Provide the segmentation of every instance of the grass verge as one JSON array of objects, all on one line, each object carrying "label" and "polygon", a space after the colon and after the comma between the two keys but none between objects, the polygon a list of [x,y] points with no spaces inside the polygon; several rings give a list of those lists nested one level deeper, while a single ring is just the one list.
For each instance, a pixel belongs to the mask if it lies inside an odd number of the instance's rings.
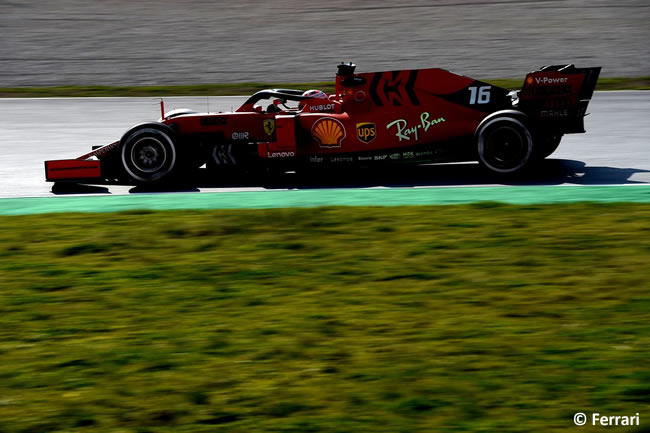
[{"label": "grass verge", "polygon": [[[181,96],[221,96],[248,95],[267,88],[290,88],[304,90],[317,88],[330,93],[334,91],[334,84],[330,82],[296,83],[267,83],[250,82],[246,83],[182,85],[174,86],[65,86],[0,88],[0,97],[142,97]],[[633,78],[600,78],[597,85],[596,90],[650,90],[650,77],[635,77]],[[495,85],[510,89],[521,89],[523,79],[489,79],[485,81]]]},{"label": "grass verge", "polygon": [[[135,211],[113,214],[71,214],[0,217],[0,429],[3,433],[76,431],[101,432],[375,432],[570,431],[574,412],[645,416],[650,408],[650,320],[650,266],[650,205],[606,205],[584,204],[517,206],[484,203],[472,205],[389,208],[338,208],[168,212]],[[599,431],[586,425],[581,431]]]}]

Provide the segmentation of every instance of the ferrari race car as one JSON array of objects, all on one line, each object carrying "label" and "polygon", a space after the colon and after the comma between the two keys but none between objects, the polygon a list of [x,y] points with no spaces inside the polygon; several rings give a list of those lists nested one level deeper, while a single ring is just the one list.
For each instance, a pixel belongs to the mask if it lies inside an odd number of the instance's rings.
[{"label": "ferrari race car", "polygon": [[535,162],[547,157],[558,147],[563,134],[584,133],[584,117],[600,72],[601,67],[577,68],[572,65],[546,66],[527,75],[521,90],[511,91],[439,68],[368,73],[355,73],[355,64],[343,63],[338,66],[335,93],[329,95],[317,90],[268,89],[255,93],[234,112],[202,113],[184,109],[166,112],[161,100],[161,120],[133,126],[117,141],[97,148],[75,159],[45,161],[46,181],[70,181],[84,183],[122,182],[129,184],[144,184],[177,178],[203,166],[216,175],[274,167],[287,170],[299,170],[305,167],[334,167],[342,165],[360,165],[476,161],[492,172],[505,175],[521,172]]}]

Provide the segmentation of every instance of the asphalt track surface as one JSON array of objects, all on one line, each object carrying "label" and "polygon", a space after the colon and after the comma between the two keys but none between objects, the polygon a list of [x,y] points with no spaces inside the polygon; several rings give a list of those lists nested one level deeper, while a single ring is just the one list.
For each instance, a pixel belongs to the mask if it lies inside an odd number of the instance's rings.
[{"label": "asphalt track surface", "polygon": [[579,66],[603,66],[602,76],[647,76],[650,70],[650,3],[646,0],[432,0],[377,1],[317,0],[187,0],[97,1],[75,0],[0,0],[0,87],[96,84],[126,85],[216,83],[249,81],[286,82],[331,81],[339,61],[355,61],[363,71],[432,67],[443,67],[477,78],[518,77],[545,64],[574,63]]},{"label": "asphalt track surface", "polygon": [[[557,195],[569,193],[536,188],[515,190],[522,187],[543,187],[622,185],[650,185],[650,124],[647,120],[650,112],[650,92],[636,91],[596,92],[590,106],[590,114],[586,119],[587,134],[566,135],[559,149],[535,171],[521,178],[505,181],[485,173],[476,163],[429,165],[386,171],[362,170],[350,173],[333,172],[328,176],[306,179],[291,173],[261,181],[257,179],[237,184],[200,180],[177,189],[154,191],[126,185],[80,186],[53,190],[52,184],[44,181],[44,159],[73,158],[87,152],[92,145],[100,145],[114,141],[133,124],[159,118],[159,103],[152,98],[8,99],[0,99],[0,130],[3,134],[0,150],[0,198],[92,195],[131,196],[155,195],[159,198],[150,200],[176,201],[178,192],[229,193],[253,192],[247,197],[261,202],[270,200],[293,207],[301,196],[304,203],[316,205],[331,204],[374,203],[358,195],[359,191],[384,188],[398,189],[408,196],[417,190],[418,197],[409,200],[399,199],[394,204],[472,201],[480,198],[507,201],[509,195],[527,196],[522,202],[567,200]],[[203,111],[231,110],[243,102],[241,97],[181,98],[166,98],[166,109],[187,107]],[[617,200],[640,201],[649,201],[648,189],[638,190],[636,197],[612,189],[600,189],[599,199],[587,189],[571,188],[572,200]],[[422,200],[422,194],[440,187],[456,187],[437,201],[431,197]],[[258,193],[304,190],[287,201],[278,195],[261,198]],[[334,193],[330,202],[310,197],[332,189]],[[9,213],[16,213],[16,202],[0,201]],[[388,199],[385,194],[370,193],[377,204]],[[483,190],[476,195],[473,187],[498,187],[494,193]],[[341,195],[355,198],[345,203],[341,203]],[[246,201],[240,197],[230,196],[236,202]],[[222,207],[233,207],[225,202]],[[250,208],[256,205],[249,201]]]}]

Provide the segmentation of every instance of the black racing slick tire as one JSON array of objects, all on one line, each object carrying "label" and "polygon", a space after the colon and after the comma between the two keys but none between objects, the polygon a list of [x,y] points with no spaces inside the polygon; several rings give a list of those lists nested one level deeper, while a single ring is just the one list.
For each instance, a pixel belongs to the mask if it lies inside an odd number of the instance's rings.
[{"label": "black racing slick tire", "polygon": [[145,124],[128,132],[120,142],[120,155],[122,166],[129,178],[138,183],[153,183],[169,178],[175,171],[179,164],[177,146],[174,140],[173,130],[165,125],[151,125]]},{"label": "black racing slick tire", "polygon": [[523,119],[519,117],[504,115],[486,119],[479,127],[477,131],[477,138],[479,162],[490,171],[502,175],[508,175],[522,172],[532,161],[533,151],[533,141],[532,136]]}]

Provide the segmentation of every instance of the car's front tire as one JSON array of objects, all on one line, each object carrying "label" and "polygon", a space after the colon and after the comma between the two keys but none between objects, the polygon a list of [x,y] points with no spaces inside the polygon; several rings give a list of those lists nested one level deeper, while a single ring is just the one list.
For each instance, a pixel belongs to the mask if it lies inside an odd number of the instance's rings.
[{"label": "car's front tire", "polygon": [[478,157],[482,166],[497,174],[506,175],[518,173],[524,170],[532,160],[533,148],[533,142],[532,135],[522,119],[514,116],[502,115],[487,119],[479,126],[477,133]]},{"label": "car's front tire", "polygon": [[177,146],[174,140],[173,130],[165,125],[156,126],[144,125],[134,129],[125,135],[120,144],[120,154],[122,165],[129,178],[138,183],[148,183],[157,182],[170,177],[178,167],[178,157]]}]

